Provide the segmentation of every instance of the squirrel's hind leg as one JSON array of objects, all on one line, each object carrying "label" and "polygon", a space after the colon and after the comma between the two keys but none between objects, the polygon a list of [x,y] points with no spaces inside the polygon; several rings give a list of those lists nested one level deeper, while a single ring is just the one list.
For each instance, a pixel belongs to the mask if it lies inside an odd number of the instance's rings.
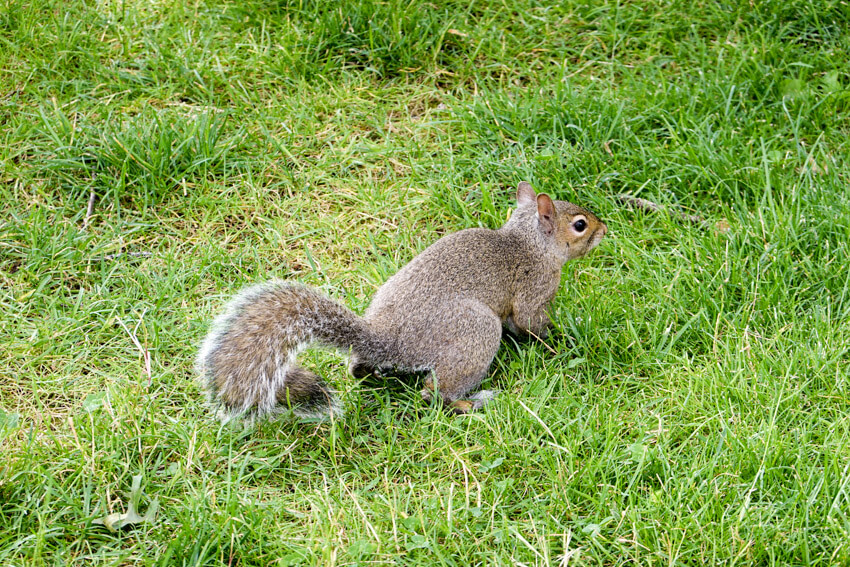
[{"label": "squirrel's hind leg", "polygon": [[502,325],[499,319],[488,307],[477,304],[466,304],[456,310],[453,317],[444,321],[440,331],[445,344],[451,344],[455,346],[442,349],[439,358],[425,382],[425,389],[422,393],[424,399],[430,400],[434,391],[438,392],[444,404],[456,413],[464,413],[481,408],[497,394],[493,391],[486,390],[470,394],[488,376],[489,368],[501,342]]}]

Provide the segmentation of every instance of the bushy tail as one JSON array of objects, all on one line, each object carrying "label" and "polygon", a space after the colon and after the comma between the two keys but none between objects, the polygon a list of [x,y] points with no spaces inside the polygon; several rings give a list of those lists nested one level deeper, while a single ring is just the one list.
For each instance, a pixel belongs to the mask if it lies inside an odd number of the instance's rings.
[{"label": "bushy tail", "polygon": [[386,351],[386,344],[374,335],[367,323],[349,309],[317,291],[301,285],[278,281],[248,287],[234,297],[214,322],[200,349],[196,364],[203,385],[211,401],[222,409],[221,418],[244,417],[258,417],[290,408],[299,416],[341,415],[341,408],[334,392],[320,377],[296,365],[296,354],[311,342],[372,358]]}]

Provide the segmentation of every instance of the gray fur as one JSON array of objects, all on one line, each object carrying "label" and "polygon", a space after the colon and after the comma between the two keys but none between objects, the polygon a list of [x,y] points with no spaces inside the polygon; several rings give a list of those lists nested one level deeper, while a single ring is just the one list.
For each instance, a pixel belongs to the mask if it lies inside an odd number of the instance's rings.
[{"label": "gray fur", "polygon": [[[440,238],[380,287],[363,318],[317,291],[293,282],[274,281],[249,287],[234,297],[214,322],[201,347],[196,363],[203,385],[212,403],[222,408],[224,417],[258,417],[289,409],[300,416],[341,415],[342,410],[334,391],[319,377],[295,364],[298,351],[313,343],[352,354],[350,370],[358,378],[373,372],[429,372],[423,397],[437,391],[443,402],[458,413],[483,407],[496,393],[484,391],[469,395],[486,376],[500,342],[503,325],[513,332],[544,337],[550,324],[546,309],[559,288],[561,268],[568,260],[582,256],[596,246],[608,229],[593,213],[569,203],[536,194],[526,182],[518,188],[518,207],[508,222],[498,230],[468,229]],[[577,232],[574,219],[584,219],[586,228]]]}]

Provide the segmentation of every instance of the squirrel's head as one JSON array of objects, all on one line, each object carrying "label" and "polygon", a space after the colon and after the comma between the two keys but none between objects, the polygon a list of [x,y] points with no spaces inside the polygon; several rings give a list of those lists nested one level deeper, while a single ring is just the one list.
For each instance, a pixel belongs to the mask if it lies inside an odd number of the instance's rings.
[{"label": "squirrel's head", "polygon": [[601,240],[608,230],[606,225],[594,214],[590,211],[565,201],[555,201],[545,194],[536,194],[531,185],[524,181],[519,184],[517,191],[518,210],[525,210],[533,215],[535,227],[546,246],[554,251],[563,262],[581,257],[594,248]]}]

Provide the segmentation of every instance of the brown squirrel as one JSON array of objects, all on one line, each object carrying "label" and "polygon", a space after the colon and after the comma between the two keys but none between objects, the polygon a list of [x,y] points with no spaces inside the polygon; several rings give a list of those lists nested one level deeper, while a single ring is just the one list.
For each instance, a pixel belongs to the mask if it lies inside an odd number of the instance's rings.
[{"label": "brown squirrel", "polygon": [[484,379],[501,341],[503,325],[514,335],[526,334],[544,338],[550,323],[546,310],[559,287],[562,265],[593,250],[607,232],[607,226],[590,211],[564,201],[554,201],[546,194],[536,195],[530,184],[522,181],[517,188],[517,209],[500,229],[469,228],[441,238],[417,256],[379,288],[363,318],[320,292],[296,283],[275,281],[248,287],[230,301],[203,342],[196,364],[211,401],[222,409],[222,417],[258,417],[289,409],[302,418],[343,413],[334,391],[318,375],[296,365],[297,352],[313,343],[351,353],[350,372],[359,379],[370,374],[389,375],[426,373],[424,399],[430,399],[435,392],[451,410],[460,413],[483,407],[496,393],[487,389],[470,394]]}]

